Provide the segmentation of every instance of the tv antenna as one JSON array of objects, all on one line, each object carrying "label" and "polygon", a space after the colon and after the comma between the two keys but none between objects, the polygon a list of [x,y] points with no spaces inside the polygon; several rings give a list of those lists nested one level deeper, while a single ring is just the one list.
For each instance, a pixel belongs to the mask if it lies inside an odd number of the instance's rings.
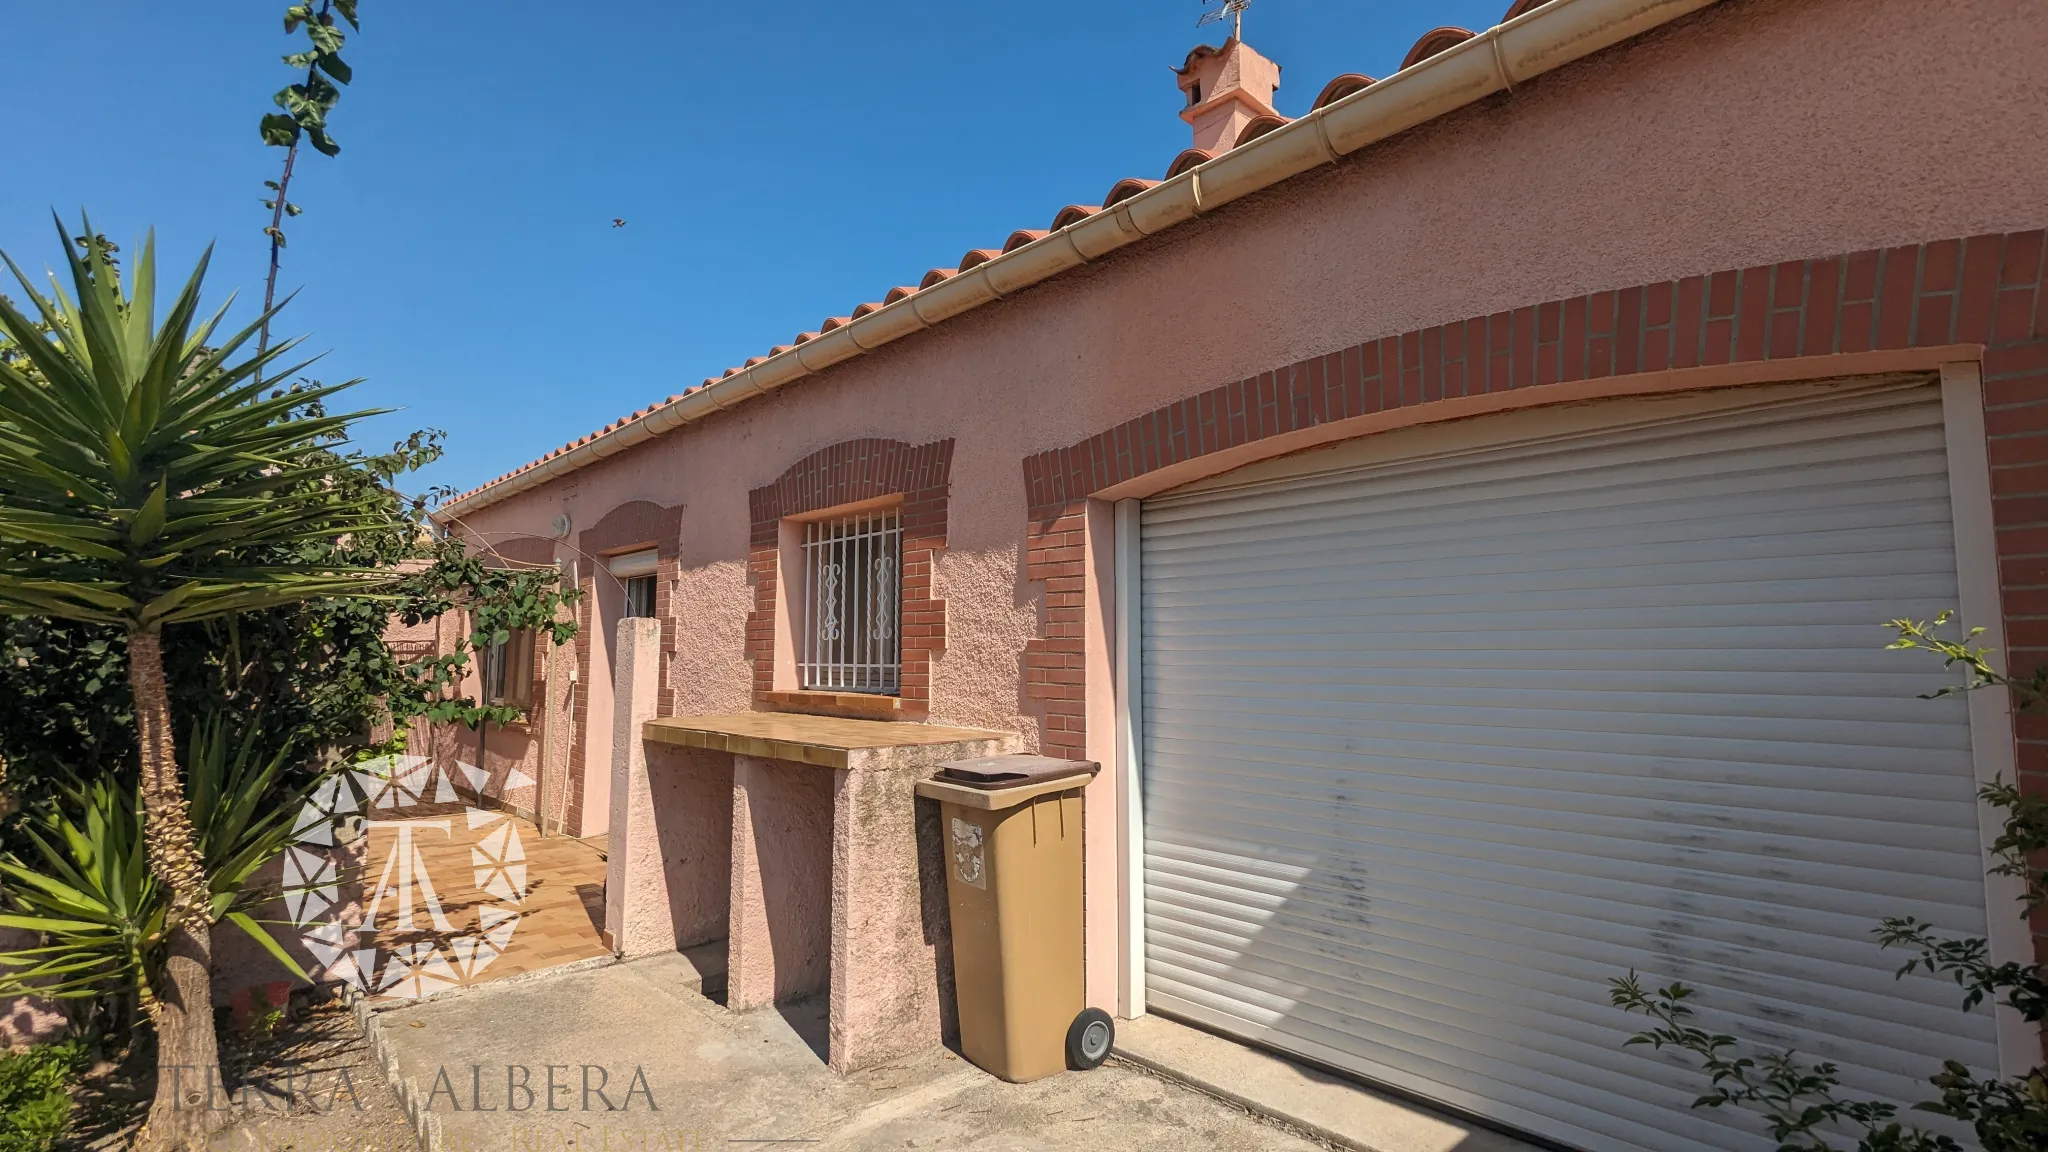
[{"label": "tv antenna", "polygon": [[1242,14],[1253,0],[1223,0],[1218,6],[1205,12],[1197,21],[1199,27],[1229,19],[1233,25],[1232,38],[1241,40]]}]

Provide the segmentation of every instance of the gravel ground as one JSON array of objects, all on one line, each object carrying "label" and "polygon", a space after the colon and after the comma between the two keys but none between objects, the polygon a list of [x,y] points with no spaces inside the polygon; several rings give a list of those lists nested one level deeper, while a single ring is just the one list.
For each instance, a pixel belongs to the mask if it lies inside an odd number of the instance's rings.
[{"label": "gravel ground", "polygon": [[[348,1011],[336,1001],[302,1005],[269,1036],[238,1035],[222,1029],[223,1080],[229,1085],[234,1105],[223,1105],[224,1127],[208,1143],[212,1152],[418,1152],[419,1145],[394,1095]],[[154,1091],[154,1072],[145,1054],[122,1063],[108,1062],[91,1071],[80,1089],[70,1148],[101,1152],[118,1152],[131,1146]]]},{"label": "gravel ground", "polygon": [[348,1010],[335,1001],[308,1006],[267,1041],[229,1041],[224,1052],[224,1077],[238,1086],[236,1122],[213,1137],[209,1147],[220,1152],[417,1152],[418,1144],[404,1114]]}]

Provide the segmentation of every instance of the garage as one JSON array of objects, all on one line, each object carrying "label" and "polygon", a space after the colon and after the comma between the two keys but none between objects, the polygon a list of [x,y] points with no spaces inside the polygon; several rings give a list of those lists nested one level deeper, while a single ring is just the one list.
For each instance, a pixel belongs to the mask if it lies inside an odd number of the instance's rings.
[{"label": "garage", "polygon": [[1944,680],[1920,654],[1887,652],[1885,620],[1957,607],[1959,579],[1941,384],[1923,376],[1610,400],[1399,431],[1250,466],[1143,502],[1139,539],[1140,644],[1134,714],[1142,796],[1143,980],[1148,1008],[1321,1063],[1516,1129],[1584,1149],[1768,1149],[1756,1123],[1688,1106],[1704,1084],[1671,1056],[1622,1044],[1643,1022],[1607,1005],[1608,980],[1630,971],[1695,987],[1703,1026],[1838,1063],[1849,1087],[1911,1103],[1944,1056],[1996,1072],[1999,1044],[1991,1012],[1961,1013],[1952,984],[1893,975],[1902,957],[1877,948],[1871,929],[1885,915],[1914,915],[1960,935],[1988,931],[1968,705],[1915,699]]}]

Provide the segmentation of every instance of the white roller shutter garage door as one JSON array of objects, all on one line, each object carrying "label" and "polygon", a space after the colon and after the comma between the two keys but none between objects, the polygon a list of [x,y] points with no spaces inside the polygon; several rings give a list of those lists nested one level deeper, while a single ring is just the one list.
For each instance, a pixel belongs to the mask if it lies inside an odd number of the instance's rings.
[{"label": "white roller shutter garage door", "polygon": [[1939,387],[1891,380],[1730,399],[1631,401],[1386,436],[1251,469],[1143,504],[1140,541],[1145,992],[1149,1007],[1319,1061],[1583,1149],[1769,1149],[1754,1117],[1688,1108],[1704,1084],[1677,1056],[1622,1044],[1644,1021],[1608,1006],[1608,980],[1629,971],[1695,986],[1704,1026],[1839,1064],[1850,1087],[1911,1103],[1944,1056],[1995,1072],[1998,1046],[1990,1012],[1961,1013],[1952,983],[1892,975],[1903,957],[1877,948],[1871,929],[1883,916],[1912,914],[1954,933],[1985,934],[1985,893],[1966,704],[1914,698],[1945,680],[1920,654],[1886,652],[1884,620],[1956,607],[1958,580]]}]

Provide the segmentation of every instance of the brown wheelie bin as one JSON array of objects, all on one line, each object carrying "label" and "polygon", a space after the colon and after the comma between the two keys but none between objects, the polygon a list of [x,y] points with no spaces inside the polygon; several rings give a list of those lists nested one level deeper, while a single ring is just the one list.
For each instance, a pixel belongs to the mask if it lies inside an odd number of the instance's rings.
[{"label": "brown wheelie bin", "polygon": [[1094,1068],[1106,1058],[1114,1032],[1108,1013],[1086,1006],[1083,961],[1082,852],[1082,791],[1099,769],[1095,763],[1024,755],[1008,755],[943,764],[937,777],[917,784],[917,794],[940,802],[962,1053],[973,1063],[1013,1083],[1034,1080],[1068,1068]]}]

